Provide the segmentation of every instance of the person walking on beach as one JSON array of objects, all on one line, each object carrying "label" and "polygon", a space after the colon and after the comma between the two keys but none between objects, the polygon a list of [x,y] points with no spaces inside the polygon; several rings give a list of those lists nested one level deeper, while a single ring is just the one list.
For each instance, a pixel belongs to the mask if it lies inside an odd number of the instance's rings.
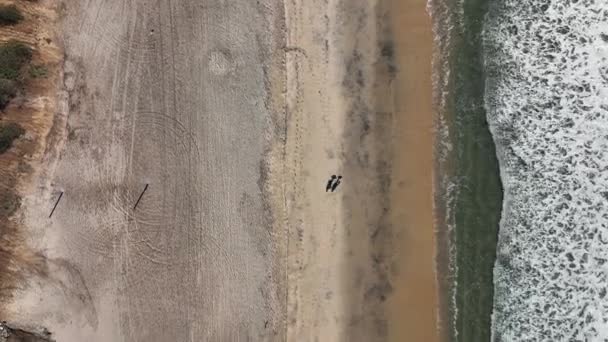
[{"label": "person walking on beach", "polygon": [[331,189],[332,185],[332,184],[336,178],[336,175],[332,175],[330,179],[328,181],[326,187],[326,192],[327,192]]},{"label": "person walking on beach", "polygon": [[338,186],[339,186],[341,182],[342,176],[340,176],[342,175],[338,176],[336,180],[334,181],[332,186],[331,187],[331,192],[334,192]]}]

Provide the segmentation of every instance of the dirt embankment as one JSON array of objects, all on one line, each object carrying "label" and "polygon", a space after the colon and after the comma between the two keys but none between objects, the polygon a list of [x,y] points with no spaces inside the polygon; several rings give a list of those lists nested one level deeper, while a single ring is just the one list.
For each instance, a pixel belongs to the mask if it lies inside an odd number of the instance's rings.
[{"label": "dirt embankment", "polygon": [[3,322],[0,322],[0,342],[53,342],[50,332],[44,328],[41,332],[34,332],[28,331],[11,326]]},{"label": "dirt embankment", "polygon": [[[45,1],[0,1],[0,6],[15,5],[22,18],[19,22],[9,25],[0,25],[0,44],[4,45],[8,42],[19,42],[31,49],[31,57],[28,62],[21,66],[18,74],[12,83],[16,86],[10,100],[0,113],[0,124],[4,126],[11,124],[16,124],[23,128],[23,132],[0,157],[0,304],[8,301],[21,279],[29,274],[43,275],[46,269],[44,259],[26,247],[23,231],[20,226],[22,219],[19,209],[22,195],[30,191],[32,178],[36,173],[44,152],[47,136],[52,125],[56,106],[56,90],[62,58],[61,46],[55,39],[55,25],[58,13],[55,5]],[[9,341],[27,332],[23,329],[31,327],[16,327],[4,330]],[[6,318],[3,306],[0,305],[0,321]]]}]

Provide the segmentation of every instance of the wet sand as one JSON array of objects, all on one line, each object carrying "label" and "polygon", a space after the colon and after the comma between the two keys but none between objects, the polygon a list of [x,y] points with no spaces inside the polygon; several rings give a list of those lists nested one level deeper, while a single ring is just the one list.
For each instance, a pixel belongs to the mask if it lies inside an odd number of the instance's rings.
[{"label": "wet sand", "polygon": [[390,341],[438,341],[437,316],[438,300],[435,267],[435,247],[433,191],[434,114],[432,104],[431,64],[433,40],[430,18],[426,11],[427,0],[392,0],[392,18],[396,48],[396,62],[399,68],[399,72],[395,81],[395,116],[394,143],[398,150],[393,157],[393,185],[391,189],[391,204],[393,208],[390,219],[397,232],[395,244],[399,246],[396,265],[398,270],[393,285],[395,292],[389,306],[391,327]]}]

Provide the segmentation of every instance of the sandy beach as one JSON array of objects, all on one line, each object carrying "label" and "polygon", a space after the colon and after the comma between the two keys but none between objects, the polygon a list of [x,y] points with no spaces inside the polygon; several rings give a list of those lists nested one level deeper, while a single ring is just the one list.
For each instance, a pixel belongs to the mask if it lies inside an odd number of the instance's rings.
[{"label": "sandy beach", "polygon": [[[288,164],[293,171],[293,196],[288,196],[291,232],[289,243],[290,266],[289,273],[289,340],[298,341],[324,340],[330,341],[437,341],[437,288],[435,284],[435,251],[433,205],[433,124],[431,77],[432,36],[430,20],[423,0],[375,2],[351,1],[348,6],[321,2],[295,2],[286,18],[297,18],[289,27],[288,46],[298,46],[288,58],[288,100],[291,126],[288,132]],[[334,194],[323,193],[324,182],[333,173],[344,175],[343,190]],[[319,28],[320,32],[310,31],[310,27]]]},{"label": "sandy beach", "polygon": [[[40,173],[23,197],[21,220],[28,243],[44,260],[45,273],[29,275],[6,306],[6,320],[24,325],[47,327],[57,341],[196,341],[283,340],[284,296],[278,245],[283,239],[274,225],[267,185],[267,155],[278,136],[273,125],[284,121],[282,106],[273,107],[269,78],[281,70],[283,34],[282,3],[274,0],[235,4],[192,1],[91,1],[66,1],[61,8],[60,40],[65,48],[65,58],[57,91],[59,103]],[[65,193],[51,219],[49,211],[61,192]],[[149,186],[136,209],[134,205],[145,186]]]},{"label": "sandy beach", "polygon": [[[433,204],[433,118],[431,79],[432,33],[425,0],[389,1],[269,0],[250,2],[88,0],[67,2],[57,11],[62,20],[57,37],[66,51],[56,90],[57,110],[35,174],[24,194],[19,217],[24,239],[43,264],[44,272],[27,276],[4,309],[10,324],[39,330],[46,327],[57,341],[340,341],[438,341]],[[330,175],[342,175],[342,182],[335,192],[324,191]],[[49,209],[61,192],[65,195],[51,219]]]}]

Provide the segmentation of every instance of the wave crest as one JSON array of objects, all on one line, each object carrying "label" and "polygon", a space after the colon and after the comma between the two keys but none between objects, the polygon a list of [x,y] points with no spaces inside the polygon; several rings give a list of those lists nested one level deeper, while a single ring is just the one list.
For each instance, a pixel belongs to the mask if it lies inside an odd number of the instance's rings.
[{"label": "wave crest", "polygon": [[494,275],[495,289],[493,328],[495,341],[603,341],[608,338],[608,102],[608,2],[588,0],[533,0],[525,2],[518,0],[506,0],[491,8],[486,23],[484,35],[487,74],[486,99],[488,118],[497,148],[505,194]]}]

